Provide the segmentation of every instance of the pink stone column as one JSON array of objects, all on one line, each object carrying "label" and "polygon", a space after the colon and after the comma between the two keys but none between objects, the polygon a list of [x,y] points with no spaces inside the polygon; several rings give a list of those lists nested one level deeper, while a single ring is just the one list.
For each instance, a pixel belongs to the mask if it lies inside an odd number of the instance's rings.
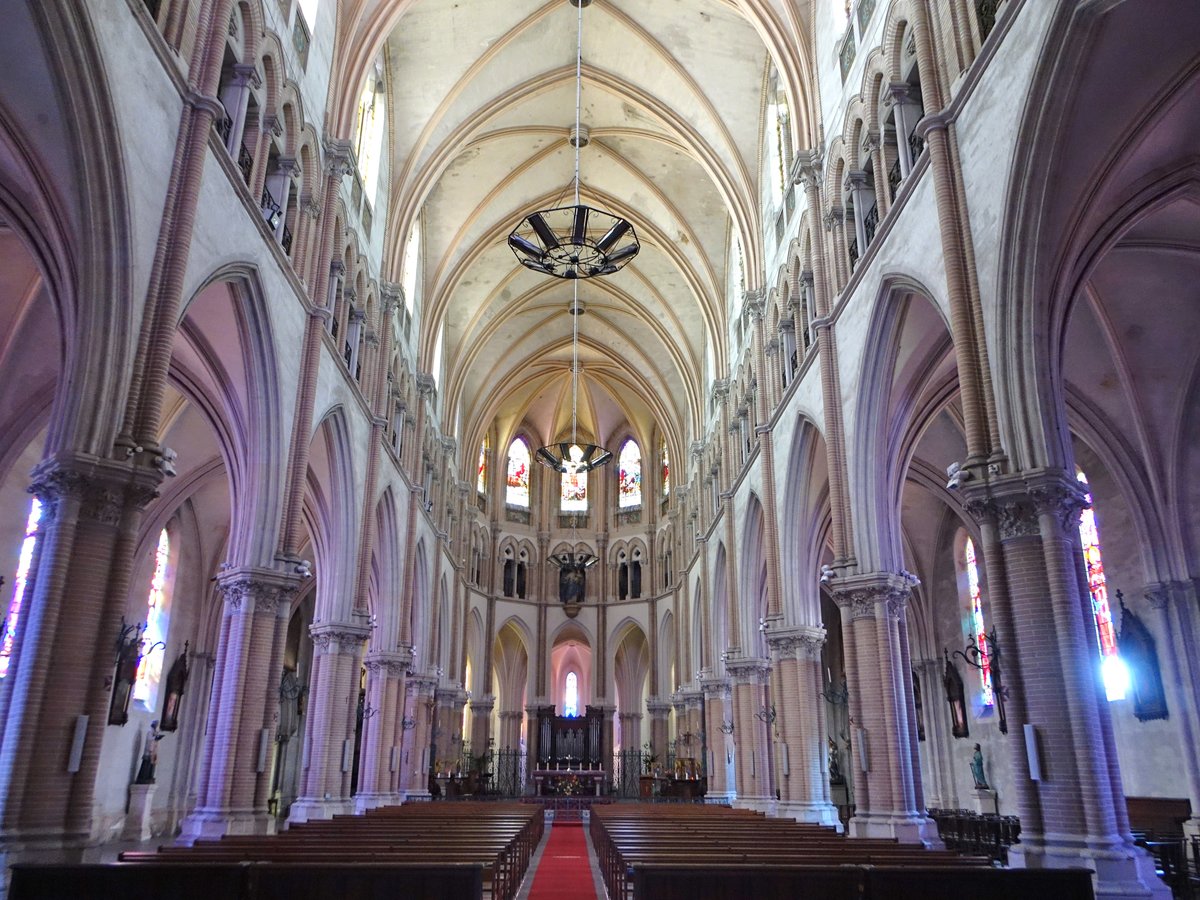
[{"label": "pink stone column", "polygon": [[[1077,569],[1079,512],[1084,503],[1083,490],[1066,472],[1045,470],[993,479],[972,499],[973,511],[996,525],[1000,540],[1007,595],[997,596],[997,586],[988,579],[997,628],[1003,681],[1015,703],[1009,725],[1013,771],[1017,774],[1022,830],[1021,841],[1010,855],[1010,865],[1035,868],[1085,865],[1093,869],[1097,890],[1112,896],[1170,896],[1147,854],[1133,845],[1124,829],[1123,797],[1119,797],[1119,767],[1107,734],[1109,713],[1097,664],[1090,601],[1081,585]],[[1032,729],[1040,778],[1034,781],[1024,733],[1012,734],[1016,727]]]},{"label": "pink stone column", "polygon": [[314,643],[314,661],[320,656],[320,666],[314,666],[307,731],[311,736],[302,792],[289,811],[289,823],[325,818],[352,811],[349,793],[350,765],[359,682],[359,670],[363,646],[370,632],[369,627],[348,623],[323,623],[309,627]]},{"label": "pink stone column", "polygon": [[367,673],[367,694],[360,757],[358,790],[355,797],[355,808],[357,812],[398,802],[394,785],[392,771],[396,742],[397,717],[404,712],[396,707],[397,681],[402,678],[412,658],[406,655],[375,652],[368,655],[364,663]]},{"label": "pink stone column", "polygon": [[900,627],[911,585],[907,577],[886,572],[840,579],[833,595],[842,612],[847,639],[847,665],[852,701],[853,731],[850,764],[855,774],[856,810],[851,822],[851,835],[860,836],[895,837],[904,841],[936,843],[936,830],[922,809],[916,809],[917,798],[922,796],[919,768],[914,768],[910,736],[914,733],[910,672],[906,636]]},{"label": "pink stone column", "polygon": [[205,742],[197,786],[197,806],[183,821],[180,843],[227,834],[269,833],[275,825],[267,812],[270,749],[275,738],[274,723],[278,707],[278,683],[290,607],[299,585],[298,579],[270,569],[238,568],[225,570],[217,584],[225,602]]},{"label": "pink stone column", "polygon": [[732,723],[729,710],[730,702],[729,686],[723,679],[703,678],[701,684],[704,698],[705,732],[709,758],[705,764],[708,777],[707,796],[713,799],[729,799],[733,793],[728,781],[728,758],[732,751],[732,742],[726,730]]},{"label": "pink stone column", "polygon": [[781,778],[781,801],[777,812],[803,822],[812,822],[840,827],[836,809],[830,801],[828,780],[824,704],[820,696],[821,686],[820,667],[821,649],[825,641],[825,629],[809,626],[769,628],[768,639],[778,672],[777,727],[781,735],[780,748],[781,757],[776,766]]},{"label": "pink stone column", "polygon": [[750,657],[731,657],[726,660],[726,668],[733,683],[733,706],[735,717],[734,741],[737,748],[737,805],[766,811],[775,802],[769,751],[770,729],[774,727],[764,712],[769,709],[767,685],[770,677],[770,660]]}]

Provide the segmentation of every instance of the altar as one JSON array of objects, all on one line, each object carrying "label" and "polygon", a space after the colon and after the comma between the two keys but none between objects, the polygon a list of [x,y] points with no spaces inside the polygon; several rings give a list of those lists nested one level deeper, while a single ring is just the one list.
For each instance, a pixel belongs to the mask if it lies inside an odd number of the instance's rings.
[{"label": "altar", "polygon": [[584,796],[601,797],[606,774],[603,769],[571,769],[554,768],[534,770],[533,777],[536,796]]}]

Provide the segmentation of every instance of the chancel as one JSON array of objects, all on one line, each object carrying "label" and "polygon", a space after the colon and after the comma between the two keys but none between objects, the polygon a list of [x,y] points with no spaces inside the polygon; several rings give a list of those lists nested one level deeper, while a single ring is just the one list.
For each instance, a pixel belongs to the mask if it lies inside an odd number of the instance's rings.
[{"label": "chancel", "polygon": [[351,895],[535,897],[566,886],[580,896],[920,896],[1194,897],[1200,888],[1200,494],[1200,3],[1166,0],[9,0],[0,37],[0,856],[13,897]]}]

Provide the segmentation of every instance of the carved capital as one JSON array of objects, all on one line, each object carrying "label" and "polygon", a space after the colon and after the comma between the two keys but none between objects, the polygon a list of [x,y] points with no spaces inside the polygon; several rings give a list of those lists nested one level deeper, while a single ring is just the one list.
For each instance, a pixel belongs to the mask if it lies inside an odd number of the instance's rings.
[{"label": "carved capital", "polygon": [[833,596],[835,604],[841,609],[848,609],[852,620],[881,617],[897,620],[902,616],[911,593],[911,581],[903,575],[892,573],[879,573],[872,575],[851,577],[835,589]]},{"label": "carved capital", "polygon": [[59,455],[43,461],[34,469],[28,492],[37,496],[43,507],[44,522],[48,523],[56,517],[63,502],[77,502],[79,519],[109,526],[117,526],[125,509],[141,509],[158,495],[158,487],[165,473],[154,466],[144,468],[92,457]]},{"label": "carved capital", "polygon": [[316,651],[325,655],[354,654],[371,633],[368,626],[345,622],[330,622],[311,625],[309,629]]},{"label": "carved capital", "polygon": [[223,598],[227,610],[232,613],[262,616],[278,616],[290,611],[291,603],[299,589],[299,579],[293,576],[289,576],[272,569],[235,568],[227,570],[218,577],[217,587]]},{"label": "carved capital", "polygon": [[801,185],[807,190],[816,191],[820,189],[822,164],[820,150],[802,150],[795,155],[789,173],[792,183]]},{"label": "carved capital", "polygon": [[735,683],[764,685],[768,682],[771,669],[771,660],[762,658],[752,657],[731,656],[725,660],[726,670]]},{"label": "carved capital", "polygon": [[1064,477],[1031,486],[1029,493],[1039,515],[1050,515],[1056,520],[1063,531],[1072,534],[1078,529],[1082,510],[1090,507],[1086,492],[1074,481]]},{"label": "carved capital", "polygon": [[766,638],[774,656],[780,659],[795,659],[804,661],[819,660],[826,638],[825,629],[803,626],[769,630]]},{"label": "carved capital", "polygon": [[325,167],[327,175],[332,181],[340,182],[343,177],[352,171],[354,166],[351,145],[349,141],[334,139],[327,139],[324,144],[325,156]]}]

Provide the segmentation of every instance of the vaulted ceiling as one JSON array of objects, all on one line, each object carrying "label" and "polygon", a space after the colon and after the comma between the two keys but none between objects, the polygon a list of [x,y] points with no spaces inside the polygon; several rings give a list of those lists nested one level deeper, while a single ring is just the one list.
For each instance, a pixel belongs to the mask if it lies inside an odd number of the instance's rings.
[{"label": "vaulted ceiling", "polygon": [[[657,423],[676,452],[700,434],[706,380],[726,374],[727,267],[731,233],[741,235],[750,272],[759,254],[758,180],[764,86],[770,58],[764,37],[804,31],[791,4],[757,0],[597,0],[583,10],[582,115],[592,140],[581,156],[581,201],[630,219],[643,246],[635,261],[615,275],[582,282],[580,430],[606,441],[624,427],[647,439]],[[575,116],[575,60],[578,9],[566,0],[412,0],[392,22],[386,43],[392,147],[389,240],[384,267],[399,272],[410,225],[421,217],[423,267],[420,360],[430,366],[441,333],[445,374],[439,385],[444,425],[473,442],[495,421],[502,437],[524,422],[547,441],[570,425],[571,284],[522,268],[506,245],[506,237],[526,213],[571,202],[574,154],[567,139]]]}]

